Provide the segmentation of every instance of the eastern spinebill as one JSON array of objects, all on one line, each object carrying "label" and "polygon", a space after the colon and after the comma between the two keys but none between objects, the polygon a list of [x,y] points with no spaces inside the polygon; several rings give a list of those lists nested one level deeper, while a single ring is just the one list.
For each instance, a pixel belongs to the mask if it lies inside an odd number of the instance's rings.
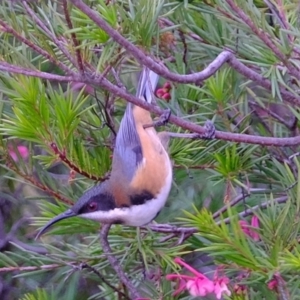
[{"label": "eastern spinebill", "polygon": [[[69,209],[50,220],[38,233],[37,238],[55,223],[61,220],[72,217],[77,216],[97,221],[101,223],[118,224],[133,226],[142,226],[152,221],[158,214],[165,204],[171,188],[172,180],[172,167],[170,159],[166,149],[166,136],[162,133],[157,133],[154,127],[143,127],[153,123],[150,112],[128,102],[117,136],[113,156],[111,175],[109,179],[92,188],[85,192],[79,200]],[[137,97],[151,104],[155,91],[159,76],[145,67],[141,73],[136,94]]]}]

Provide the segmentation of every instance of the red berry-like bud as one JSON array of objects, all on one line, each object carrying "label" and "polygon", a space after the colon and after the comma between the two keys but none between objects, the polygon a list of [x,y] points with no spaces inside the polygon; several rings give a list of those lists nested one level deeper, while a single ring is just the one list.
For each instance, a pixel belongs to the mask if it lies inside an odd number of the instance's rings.
[{"label": "red berry-like bud", "polygon": [[163,88],[167,90],[168,91],[172,90],[171,89],[171,85],[170,82],[165,82],[163,86]]},{"label": "red berry-like bud", "polygon": [[171,98],[171,97],[170,93],[165,93],[162,97],[162,99],[167,101],[168,102]]},{"label": "red berry-like bud", "polygon": [[272,280],[268,282],[267,287],[268,285],[268,289],[272,290],[276,290],[278,286],[278,283],[276,279],[272,279]]},{"label": "red berry-like bud", "polygon": [[165,91],[161,88],[160,88],[156,91],[156,95],[158,98],[162,98],[165,93]]}]

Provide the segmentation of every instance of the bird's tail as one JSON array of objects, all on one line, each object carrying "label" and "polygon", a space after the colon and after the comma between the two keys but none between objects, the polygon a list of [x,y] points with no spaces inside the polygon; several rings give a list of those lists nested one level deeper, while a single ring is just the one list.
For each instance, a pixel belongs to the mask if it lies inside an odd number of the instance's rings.
[{"label": "bird's tail", "polygon": [[144,67],[142,71],[140,76],[138,85],[136,95],[138,98],[142,98],[144,100],[148,103],[151,103],[153,98],[156,87],[158,82],[159,76],[154,72],[145,67]]}]

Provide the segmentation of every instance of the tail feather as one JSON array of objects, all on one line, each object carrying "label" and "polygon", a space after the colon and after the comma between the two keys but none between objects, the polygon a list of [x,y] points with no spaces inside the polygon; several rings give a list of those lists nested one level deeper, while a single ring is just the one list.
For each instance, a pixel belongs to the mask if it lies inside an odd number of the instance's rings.
[{"label": "tail feather", "polygon": [[140,98],[144,99],[147,103],[151,103],[153,98],[156,87],[158,82],[159,76],[154,72],[148,69],[149,68],[144,68],[140,76],[137,90],[136,95],[139,99]]}]

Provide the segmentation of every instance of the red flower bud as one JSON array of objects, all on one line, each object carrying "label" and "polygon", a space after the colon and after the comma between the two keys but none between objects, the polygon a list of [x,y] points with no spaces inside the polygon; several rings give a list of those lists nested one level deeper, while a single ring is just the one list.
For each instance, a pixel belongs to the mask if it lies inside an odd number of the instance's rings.
[{"label": "red flower bud", "polygon": [[171,89],[171,85],[170,82],[166,82],[163,84],[163,88],[167,90],[168,91],[172,90]]},{"label": "red flower bud", "polygon": [[167,101],[168,102],[171,98],[171,97],[170,93],[166,93],[160,98]]},{"label": "red flower bud", "polygon": [[156,95],[158,98],[162,98],[162,97],[165,93],[165,91],[161,88],[156,91]]}]

